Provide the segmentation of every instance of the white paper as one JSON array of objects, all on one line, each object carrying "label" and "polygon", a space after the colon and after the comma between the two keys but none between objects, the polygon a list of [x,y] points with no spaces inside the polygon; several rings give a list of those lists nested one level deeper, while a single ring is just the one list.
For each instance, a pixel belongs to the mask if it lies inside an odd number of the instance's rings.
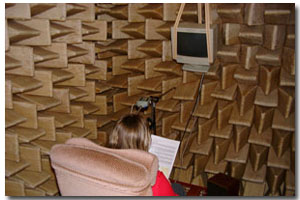
[{"label": "white paper", "polygon": [[155,135],[151,135],[152,141],[149,151],[151,153],[157,156],[159,161],[159,170],[163,172],[168,179],[172,170],[173,166],[176,156],[179,146],[180,142],[175,140],[169,139]]}]

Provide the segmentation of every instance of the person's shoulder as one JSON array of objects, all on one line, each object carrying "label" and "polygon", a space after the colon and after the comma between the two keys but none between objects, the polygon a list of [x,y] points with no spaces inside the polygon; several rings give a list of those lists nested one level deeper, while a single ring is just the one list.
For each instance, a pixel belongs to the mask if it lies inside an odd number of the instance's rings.
[{"label": "person's shoulder", "polygon": [[164,177],[164,176],[163,172],[162,172],[158,170],[157,173],[157,177]]}]

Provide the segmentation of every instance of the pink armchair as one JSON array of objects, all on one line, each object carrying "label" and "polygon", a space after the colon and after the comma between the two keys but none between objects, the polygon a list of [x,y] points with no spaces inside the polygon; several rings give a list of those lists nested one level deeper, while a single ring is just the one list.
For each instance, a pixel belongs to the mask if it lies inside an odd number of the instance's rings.
[{"label": "pink armchair", "polygon": [[152,190],[151,186],[155,184],[156,176],[158,168],[158,158],[152,154],[140,150],[126,149],[121,150],[108,148],[100,146],[85,138],[73,138],[68,140],[65,144],[60,144],[53,146],[50,152],[51,165],[54,168],[59,189],[62,196],[152,196]]}]

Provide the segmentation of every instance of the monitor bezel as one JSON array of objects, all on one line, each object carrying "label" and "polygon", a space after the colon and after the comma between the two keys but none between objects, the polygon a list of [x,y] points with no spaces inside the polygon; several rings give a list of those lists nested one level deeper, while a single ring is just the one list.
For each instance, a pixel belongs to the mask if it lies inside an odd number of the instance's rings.
[{"label": "monitor bezel", "polygon": [[[178,54],[178,50],[176,47],[176,60],[179,64],[180,63],[195,65],[210,65],[210,63],[208,57],[197,57],[182,55]],[[179,32],[191,33],[195,33],[206,34],[205,24],[187,23],[180,23],[177,29],[176,35]],[[216,59],[215,58],[217,45],[216,37],[217,31],[217,26],[213,24],[210,28],[210,35],[211,37],[210,42],[210,46],[213,48],[210,48],[210,52],[212,56],[212,60]],[[177,41],[175,42],[173,37],[172,38],[172,45],[176,45],[177,47]],[[172,27],[171,31],[174,32],[174,27]],[[173,36],[173,33],[171,35]],[[177,36],[176,39],[178,39]]]}]

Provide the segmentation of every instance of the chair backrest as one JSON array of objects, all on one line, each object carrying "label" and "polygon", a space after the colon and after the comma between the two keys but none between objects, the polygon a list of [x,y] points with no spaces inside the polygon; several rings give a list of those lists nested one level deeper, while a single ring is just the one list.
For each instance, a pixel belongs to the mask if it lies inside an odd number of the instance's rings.
[{"label": "chair backrest", "polygon": [[158,160],[156,156],[150,153],[144,151],[132,149],[112,149],[100,146],[85,138],[73,138],[68,140],[65,144],[58,144],[53,146],[50,152],[51,165],[54,169],[59,189],[62,196],[152,196],[152,188],[151,186],[155,184],[158,167]]}]

